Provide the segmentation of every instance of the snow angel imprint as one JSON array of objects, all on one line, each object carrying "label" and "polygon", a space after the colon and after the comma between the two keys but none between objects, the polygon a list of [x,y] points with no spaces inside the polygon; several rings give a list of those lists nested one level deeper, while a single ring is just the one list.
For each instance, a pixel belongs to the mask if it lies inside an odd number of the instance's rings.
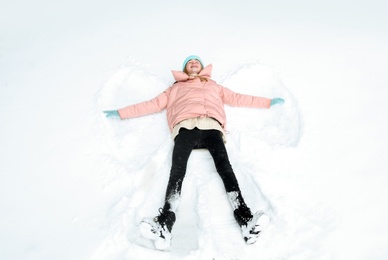
[{"label": "snow angel imprint", "polygon": [[269,218],[265,213],[260,211],[253,214],[245,202],[236,177],[229,160],[225,145],[225,133],[226,119],[224,104],[241,107],[262,108],[269,108],[274,105],[284,103],[283,98],[275,98],[271,99],[237,93],[216,83],[211,77],[212,65],[205,66],[198,56],[192,55],[184,60],[182,71],[171,71],[176,82],[162,93],[150,100],[135,104],[116,110],[103,111],[108,118],[115,118],[128,119],[155,113],[166,109],[168,123],[174,142],[170,175],[166,190],[164,206],[159,209],[160,214],[153,218],[144,218],[140,224],[140,231],[145,238],[153,240],[156,248],[160,250],[168,250],[171,245],[171,232],[176,219],[176,212],[180,200],[182,184],[185,176],[188,159],[193,149],[208,149],[214,161],[216,169],[222,179],[228,198],[233,209],[235,219],[241,228],[243,238],[248,245],[256,241],[260,233],[268,223]]}]

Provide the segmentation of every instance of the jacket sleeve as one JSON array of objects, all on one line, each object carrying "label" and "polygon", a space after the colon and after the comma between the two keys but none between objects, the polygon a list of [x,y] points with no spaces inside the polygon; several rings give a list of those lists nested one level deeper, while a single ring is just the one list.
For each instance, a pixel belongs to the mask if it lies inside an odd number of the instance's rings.
[{"label": "jacket sleeve", "polygon": [[132,105],[119,109],[117,109],[121,119],[133,118],[150,114],[162,111],[163,110],[167,107],[168,98],[168,94],[167,90],[166,90],[153,99],[136,104]]},{"label": "jacket sleeve", "polygon": [[222,89],[221,93],[224,104],[227,104],[232,106],[241,107],[263,108],[268,108],[270,107],[271,99],[267,98],[237,93],[227,88],[223,87],[221,87]]}]

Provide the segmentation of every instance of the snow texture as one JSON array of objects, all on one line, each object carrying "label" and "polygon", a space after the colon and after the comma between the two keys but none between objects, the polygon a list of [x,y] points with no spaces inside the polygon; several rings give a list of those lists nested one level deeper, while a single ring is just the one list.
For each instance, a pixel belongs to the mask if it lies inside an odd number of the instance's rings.
[{"label": "snow texture", "polygon": [[[20,1],[5,2],[0,9],[0,166],[0,259],[89,259],[93,260],[154,259],[388,259],[387,154],[387,67],[388,49],[386,3],[382,1],[297,1],[277,3],[244,0],[238,1],[143,1]],[[254,245],[246,245],[233,215],[233,211],[209,153],[205,150],[193,150],[184,182],[170,252],[155,251],[151,242],[139,236],[139,224],[143,217],[155,217],[163,203],[170,167],[173,144],[164,112],[128,120],[106,119],[101,111],[119,108],[153,98],[174,83],[170,69],[179,70],[184,59],[191,54],[199,55],[206,65],[213,63],[213,79],[236,92],[273,98],[282,97],[286,103],[265,109],[227,107],[227,149],[244,197],[253,212],[265,211],[272,221]]]}]

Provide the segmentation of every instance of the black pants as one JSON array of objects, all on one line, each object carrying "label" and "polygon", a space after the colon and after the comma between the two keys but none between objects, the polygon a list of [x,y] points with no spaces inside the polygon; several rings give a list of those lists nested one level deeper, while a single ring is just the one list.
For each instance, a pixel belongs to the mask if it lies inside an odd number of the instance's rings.
[{"label": "black pants", "polygon": [[[238,199],[242,200],[239,185],[229,160],[225,145],[224,144],[221,131],[215,130],[201,130],[197,128],[190,130],[182,128],[176,138],[172,158],[172,164],[169,181],[166,192],[164,211],[168,210],[175,211],[179,202],[183,180],[185,176],[189,157],[193,149],[208,149],[214,161],[216,169],[222,179],[226,192],[235,192],[239,194]],[[239,201],[241,203],[245,204],[243,201]]]}]

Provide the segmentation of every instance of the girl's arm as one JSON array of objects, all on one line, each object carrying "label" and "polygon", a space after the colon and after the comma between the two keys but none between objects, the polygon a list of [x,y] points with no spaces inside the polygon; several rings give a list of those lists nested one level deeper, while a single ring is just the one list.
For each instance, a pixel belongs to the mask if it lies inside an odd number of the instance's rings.
[{"label": "girl's arm", "polygon": [[224,103],[233,106],[242,107],[263,108],[269,108],[271,105],[271,99],[263,97],[248,95],[237,93],[227,88],[223,87],[222,88],[222,98]]},{"label": "girl's arm", "polygon": [[133,118],[150,114],[162,111],[163,110],[167,107],[168,97],[167,91],[165,91],[154,98],[148,101],[146,101],[119,109],[118,108],[118,113],[121,119]]}]

